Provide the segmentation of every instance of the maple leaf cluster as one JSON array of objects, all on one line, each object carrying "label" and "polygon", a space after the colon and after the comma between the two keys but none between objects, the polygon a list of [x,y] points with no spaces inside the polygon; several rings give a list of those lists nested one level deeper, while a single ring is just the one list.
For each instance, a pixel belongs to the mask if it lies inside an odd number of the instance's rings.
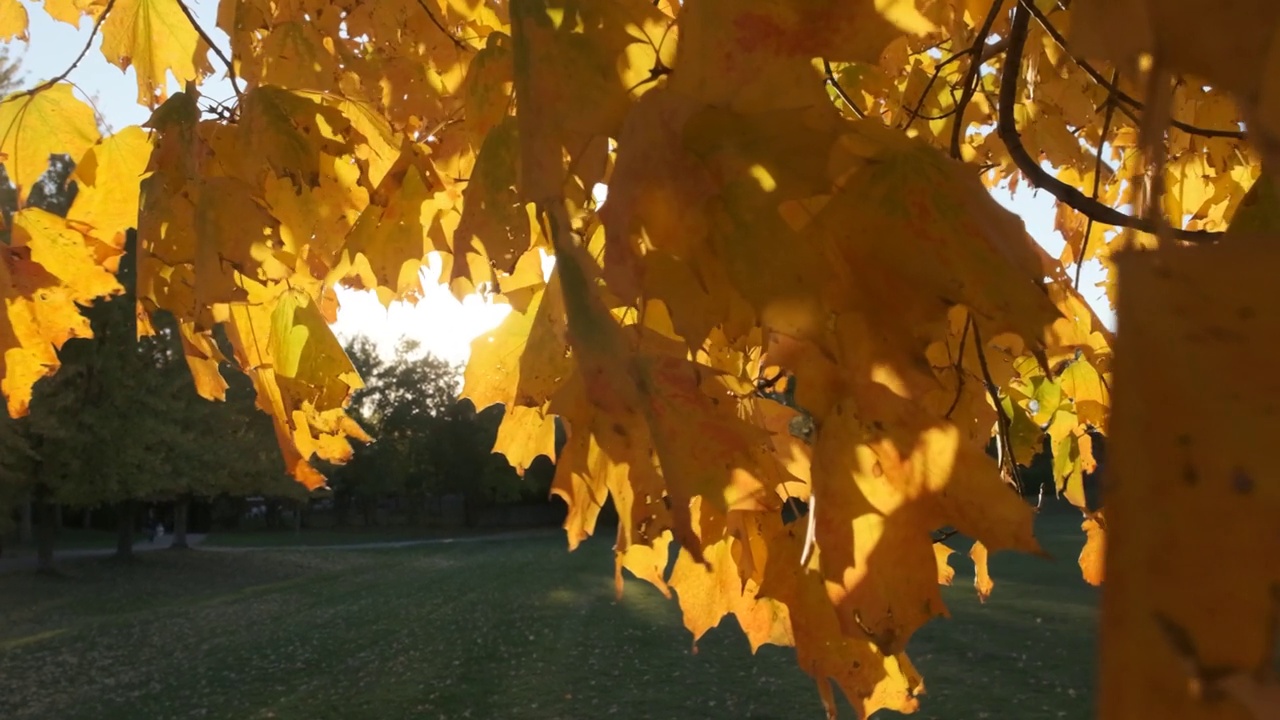
[{"label": "maple leaf cluster", "polygon": [[[217,49],[181,0],[88,0],[44,4],[57,21],[91,20],[109,62],[136,70],[139,102],[154,109],[148,123],[101,137],[92,112],[62,76],[0,102],[0,153],[22,199],[54,152],[71,156],[80,191],[66,218],[22,208],[1,265],[7,312],[0,318],[3,388],[11,414],[24,413],[33,381],[57,369],[56,347],[88,329],[76,306],[120,290],[113,274],[127,227],[139,229],[139,332],[158,309],[177,317],[195,387],[210,400],[224,396],[223,360],[249,374],[292,474],[310,487],[323,483],[312,461],[343,462],[367,435],[343,410],[362,382],[332,333],[339,285],[374,290],[384,303],[417,297],[427,254],[439,253],[454,294],[489,293],[513,308],[501,326],[474,342],[462,393],[480,408],[502,403],[505,414],[494,449],[520,469],[542,454],[558,462],[552,491],[567,503],[570,548],[590,535],[606,498],[619,509],[616,567],[676,595],[695,639],[732,613],[752,644],[791,645],[833,714],[837,687],[863,717],[881,708],[914,711],[924,684],[905,653],[914,631],[947,611],[938,588],[953,577],[940,529],[970,537],[980,595],[993,592],[988,553],[1039,550],[1018,473],[1048,438],[1057,492],[1082,511],[1087,542],[1079,560],[1085,580],[1101,584],[1108,563],[1135,574],[1104,600],[1104,667],[1143,665],[1128,655],[1159,641],[1159,610],[1204,644],[1214,631],[1201,603],[1155,607],[1186,575],[1145,567],[1154,539],[1174,532],[1145,507],[1158,494],[1140,459],[1180,457],[1131,410],[1115,456],[1123,481],[1105,511],[1085,497],[1095,434],[1110,434],[1114,373],[1128,373],[1131,408],[1194,382],[1188,374],[1152,375],[1162,321],[1226,344],[1211,316],[1152,299],[1205,261],[1226,288],[1228,267],[1275,255],[1259,242],[1213,243],[1230,224],[1264,234],[1278,225],[1260,168],[1280,130],[1273,53],[1280,10],[1266,2],[985,0],[664,1],[221,0],[216,21],[231,46]],[[990,196],[989,187],[1027,183],[1053,193],[1065,249],[1053,258]],[[1250,491],[1186,490],[1171,518],[1197,505],[1231,513],[1251,500],[1245,534],[1280,516],[1276,485],[1257,482],[1258,459],[1231,470]],[[1120,300],[1122,328],[1137,328],[1128,361],[1079,292],[1080,269],[1098,260],[1115,301],[1117,267],[1136,266]],[[1186,680],[1174,662],[1143,670],[1152,683],[1103,684],[1103,717],[1134,717],[1133,704]],[[1227,635],[1196,656],[1243,668],[1263,650],[1237,640],[1263,624],[1269,604],[1253,599]],[[0,0],[0,38],[27,40],[27,6]],[[198,88],[214,71],[211,53],[232,83],[235,100],[212,104]],[[1256,596],[1280,571],[1261,555],[1236,584]],[[1277,319],[1260,298],[1232,311],[1252,334]],[[1156,257],[1248,247],[1181,263],[1171,276]],[[1230,357],[1230,345],[1206,345],[1204,371]],[[1204,406],[1177,405],[1177,417],[1223,418]],[[222,358],[212,331],[224,325],[235,357]],[[569,441],[556,458],[554,420],[564,423]],[[1178,291],[1196,299],[1209,292],[1188,278]],[[786,387],[789,404],[760,391],[762,385]],[[167,96],[170,75],[186,88]]]}]

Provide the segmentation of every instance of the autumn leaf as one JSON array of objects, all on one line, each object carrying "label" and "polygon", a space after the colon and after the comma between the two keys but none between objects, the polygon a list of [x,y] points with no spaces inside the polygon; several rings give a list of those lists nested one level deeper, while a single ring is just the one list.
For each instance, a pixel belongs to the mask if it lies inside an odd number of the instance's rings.
[{"label": "autumn leaf", "polygon": [[955,570],[949,565],[949,557],[954,551],[942,543],[934,541],[933,548],[937,564],[938,582],[941,585],[945,585],[949,586],[954,578]]},{"label": "autumn leaf", "polygon": [[1272,340],[1280,329],[1280,313],[1269,295],[1269,270],[1280,258],[1272,237],[1263,234],[1207,247],[1165,249],[1118,258],[1124,291],[1117,323],[1126,328],[1117,354],[1113,452],[1109,472],[1125,480],[1109,487],[1106,497],[1106,582],[1102,596],[1100,719],[1127,717],[1137,712],[1181,718],[1244,717],[1240,712],[1190,698],[1188,678],[1180,663],[1182,648],[1171,645],[1158,619],[1162,617],[1181,628],[1205,665],[1248,673],[1269,665],[1274,648],[1265,628],[1273,627],[1274,589],[1280,581],[1280,562],[1273,553],[1251,551],[1274,535],[1280,515],[1280,488],[1270,478],[1270,438],[1280,431],[1280,417],[1269,408],[1280,389],[1269,367]]},{"label": "autumn leaf", "polygon": [[563,341],[564,313],[558,281],[553,273],[552,283],[536,294],[524,311],[512,311],[494,331],[477,337],[471,346],[474,368],[470,362],[464,377],[463,397],[471,400],[479,410],[499,402],[509,407],[522,406],[536,407],[547,401],[572,372]]},{"label": "autumn leaf", "polygon": [[362,387],[362,382],[338,341],[322,318],[314,300],[298,290],[267,286],[251,286],[249,301],[230,304],[228,331],[239,365],[250,373],[256,391],[258,407],[271,416],[284,455],[286,470],[310,489],[323,485],[324,479],[310,463],[313,451],[326,447],[322,459],[335,460],[350,453],[349,445],[340,436],[336,445],[316,445],[325,435],[354,434],[359,428],[343,421],[343,410],[352,391]]},{"label": "autumn leaf", "polygon": [[76,161],[99,140],[100,135],[93,108],[73,95],[71,84],[62,82],[37,93],[11,96],[0,103],[0,156],[11,180],[17,184],[20,202],[25,201],[34,184],[47,169],[50,155],[66,154]]},{"label": "autumn leaf", "polygon": [[554,463],[556,459],[555,443],[556,429],[554,419],[547,416],[544,408],[534,408],[516,405],[509,406],[498,428],[493,451],[502,454],[521,477],[538,456],[544,456]]},{"label": "autumn leaf", "polygon": [[29,19],[26,8],[17,0],[3,0],[0,4],[0,39],[8,41],[15,39],[26,41],[30,38],[27,31]]},{"label": "autumn leaf", "polygon": [[969,556],[973,561],[975,569],[975,576],[974,585],[978,592],[980,600],[984,602],[988,599],[994,587],[994,583],[990,576],[988,566],[988,550],[980,541],[974,543],[970,550]]},{"label": "autumn leaf", "polygon": [[1086,535],[1086,542],[1081,552],[1078,560],[1084,579],[1092,585],[1101,585],[1105,576],[1106,536],[1106,528],[1103,511],[1099,510],[1091,516],[1087,516],[1082,523],[1082,529]]},{"label": "autumn leaf", "polygon": [[55,372],[60,364],[56,350],[73,337],[93,337],[88,320],[80,314],[79,307],[121,289],[114,276],[99,264],[83,235],[66,225],[63,219],[38,208],[25,208],[14,215],[12,241],[4,251],[0,268],[0,286],[3,290],[6,310],[0,318],[0,381],[11,417],[25,416],[31,397],[31,387],[39,379]]},{"label": "autumn leaf", "polygon": [[[0,161],[15,190],[0,255],[2,384],[12,414],[25,411],[32,383],[56,370],[60,345],[89,331],[80,309],[113,292],[126,229],[138,228],[138,333],[155,332],[152,313],[172,313],[197,392],[221,399],[229,369],[249,374],[289,471],[310,488],[324,484],[317,462],[344,463],[368,436],[343,409],[360,382],[329,325],[337,320],[340,287],[373,291],[381,302],[420,297],[423,262],[437,252],[448,289],[511,307],[499,326],[473,340],[461,395],[478,407],[505,406],[494,446],[518,473],[544,454],[557,463],[551,492],[567,505],[565,532],[571,549],[589,537],[606,502],[617,510],[614,585],[633,575],[674,599],[695,640],[732,615],[751,646],[792,645],[832,716],[841,692],[860,714],[918,709],[924,682],[902,650],[917,630],[947,615],[939,586],[955,576],[939,530],[968,536],[980,599],[992,592],[987,554],[1011,550],[1039,555],[1032,506],[1014,472],[1048,447],[1056,490],[1085,513],[1079,566],[1085,582],[1104,584],[1101,663],[1103,717],[1235,717],[1276,688],[1262,673],[1265,590],[1278,579],[1270,554],[1250,551],[1278,525],[1260,449],[1271,446],[1269,278],[1276,197],[1262,163],[1280,156],[1277,9],[1259,0],[1219,6],[1194,0],[990,3],[986,0],[818,0],[643,2],[408,0],[357,3],[230,1],[218,5],[224,48],[186,5],[165,0],[0,0],[0,37],[24,39],[30,11],[97,32],[107,61],[136,72],[138,104],[154,109],[145,125],[113,132],[81,98],[103,94],[86,75],[64,73],[0,102]],[[53,154],[71,158],[76,194],[64,218],[30,206]],[[1020,218],[1028,191],[1047,202],[1064,247],[1055,259],[1030,237]],[[1111,434],[1105,516],[1085,491],[1099,437]],[[1171,240],[1152,234],[1143,194],[1159,181]],[[1116,333],[1104,321],[1113,302],[1124,304]],[[234,351],[224,357],[213,336],[222,324]],[[71,46],[60,70],[83,69]],[[558,427],[569,443],[553,458]]]},{"label": "autumn leaf", "polygon": [[199,81],[213,72],[206,57],[209,49],[178,3],[161,0],[116,0],[102,25],[102,53],[106,60],[122,70],[133,68],[137,78],[139,104],[155,107],[168,98],[167,86],[171,75],[181,86],[190,81]]},{"label": "autumn leaf", "polygon": [[140,184],[145,175],[153,147],[151,140],[140,127],[131,126],[113,134],[87,151],[76,167],[75,176],[78,186],[78,193],[67,217],[68,223],[84,228],[85,234],[113,249],[123,250],[125,231],[136,225],[140,199]]}]

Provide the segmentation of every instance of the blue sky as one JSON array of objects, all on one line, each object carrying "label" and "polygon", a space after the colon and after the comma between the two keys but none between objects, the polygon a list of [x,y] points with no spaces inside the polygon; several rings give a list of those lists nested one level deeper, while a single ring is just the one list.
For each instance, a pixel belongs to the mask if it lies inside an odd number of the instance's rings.
[{"label": "blue sky", "polygon": [[[342,307],[335,329],[344,338],[361,332],[376,340],[383,352],[390,352],[401,335],[415,338],[433,353],[454,361],[466,360],[471,338],[495,326],[506,312],[505,306],[494,305],[473,297],[459,304],[445,288],[428,288],[426,295],[415,307],[397,303],[387,312],[370,293],[339,290]],[[106,62],[97,47],[100,39],[94,38],[94,46],[68,77],[113,131],[146,121],[151,111],[136,104],[136,80],[132,69],[124,72]],[[38,4],[24,0],[30,19],[30,46],[17,41],[10,46],[11,56],[20,59],[25,87],[63,72],[89,38],[91,23],[83,19],[80,29],[51,20]],[[1023,219],[1029,233],[1056,258],[1062,250],[1064,240],[1054,229],[1054,198],[1048,193],[1022,189],[1014,197],[1000,188],[992,192],[997,201]],[[1101,290],[1094,286],[1102,278],[1102,267],[1095,261],[1086,265],[1081,290],[1105,324],[1114,327],[1114,316]],[[217,0],[187,0],[188,6],[214,42],[225,50],[228,38],[215,26]],[[206,95],[216,98],[233,95],[214,58],[216,74],[201,88]],[[181,89],[172,80],[171,91]]]}]

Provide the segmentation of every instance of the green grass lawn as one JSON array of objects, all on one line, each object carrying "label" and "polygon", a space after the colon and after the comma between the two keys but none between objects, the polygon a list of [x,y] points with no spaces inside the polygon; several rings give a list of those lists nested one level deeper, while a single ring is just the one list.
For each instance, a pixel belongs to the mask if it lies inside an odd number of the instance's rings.
[{"label": "green grass lawn", "polygon": [[[672,718],[823,718],[813,683],[796,667],[791,649],[766,647],[755,657],[730,619],[703,639],[694,655],[676,605],[639,580],[630,582],[622,602],[614,603],[610,534],[567,554],[562,537],[436,545],[380,551],[272,550],[237,553],[203,551],[148,553],[129,565],[100,559],[65,562],[60,579],[19,574],[0,577],[0,717],[9,719],[314,718]],[[992,558],[995,593],[985,605],[977,603],[967,557],[953,556],[957,581],[943,592],[955,617],[929,625],[913,639],[911,652],[929,687],[920,717],[955,719],[1018,717],[1027,720],[1090,717],[1096,592],[1081,581],[1074,560],[1082,539],[1072,517],[1043,517],[1041,539],[1057,563],[1004,554]]]}]

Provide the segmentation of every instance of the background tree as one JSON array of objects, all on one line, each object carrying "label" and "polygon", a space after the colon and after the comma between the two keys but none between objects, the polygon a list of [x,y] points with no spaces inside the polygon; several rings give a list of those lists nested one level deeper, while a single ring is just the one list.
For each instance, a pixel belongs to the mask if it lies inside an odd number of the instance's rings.
[{"label": "background tree", "polygon": [[359,510],[366,525],[375,524],[377,503],[384,498],[396,498],[405,509],[410,523],[417,523],[429,496],[465,495],[468,507],[515,501],[546,500],[550,484],[550,459],[522,478],[502,456],[491,452],[503,414],[498,407],[478,414],[472,402],[459,401],[460,369],[422,350],[417,341],[401,340],[391,359],[380,358],[372,341],[359,335],[345,349],[367,384],[353,395],[350,413],[376,438],[372,444],[356,447],[352,461],[328,471],[341,519],[352,504]]}]

